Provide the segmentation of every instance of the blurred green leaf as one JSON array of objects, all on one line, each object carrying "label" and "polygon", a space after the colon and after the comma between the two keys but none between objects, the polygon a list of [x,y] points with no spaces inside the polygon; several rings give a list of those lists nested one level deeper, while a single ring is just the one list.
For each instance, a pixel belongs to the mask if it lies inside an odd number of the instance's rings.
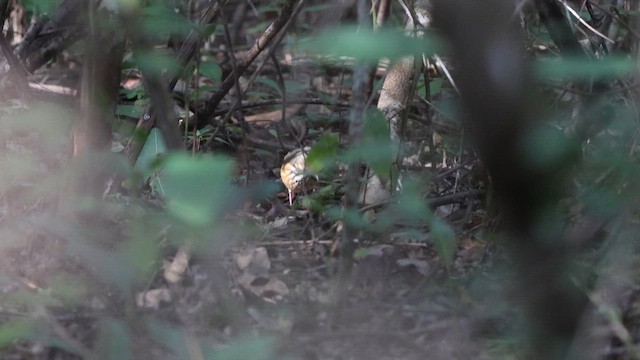
[{"label": "blurred green leaf", "polygon": [[522,160],[528,164],[531,168],[542,169],[557,168],[559,163],[565,160],[568,153],[571,149],[572,145],[567,137],[559,130],[546,126],[542,126],[533,130],[529,133],[524,145]]},{"label": "blurred green leaf", "polygon": [[200,64],[199,69],[198,69],[200,74],[216,82],[220,82],[222,75],[222,71],[219,65],[211,61],[207,61]]},{"label": "blurred green leaf", "polygon": [[444,259],[447,264],[451,264],[454,258],[456,247],[457,246],[455,237],[455,233],[451,226],[434,216],[429,223],[429,227],[433,242],[437,253]]},{"label": "blurred green leaf", "polygon": [[133,104],[119,104],[116,108],[116,114],[120,116],[125,116],[133,118],[139,118],[143,115],[144,111],[144,110],[141,105]]},{"label": "blurred green leaf", "polygon": [[636,62],[631,58],[610,56],[604,59],[568,58],[561,58],[540,60],[534,63],[534,71],[537,76],[543,78],[578,80],[589,80],[593,78],[600,79],[610,79],[622,77],[628,77],[636,74],[637,70]]},{"label": "blurred green leaf", "polygon": [[95,238],[95,235],[89,233],[93,229],[81,229],[87,233],[78,232],[69,237],[70,243],[70,250],[83,259],[87,264],[91,264],[89,270],[98,278],[106,283],[115,285],[118,289],[124,293],[129,293],[135,280],[135,272],[125,253],[107,250],[86,241],[88,239]]},{"label": "blurred green leaf", "polygon": [[222,34],[224,27],[222,24],[205,24],[203,27],[200,23],[201,29],[201,38],[208,38],[213,35],[216,34]]},{"label": "blurred green leaf", "polygon": [[160,248],[158,245],[158,239],[150,234],[150,229],[148,224],[143,221],[136,221],[132,226],[132,232],[131,237],[124,247],[124,253],[129,262],[136,270],[135,275],[141,278],[151,275],[157,268],[158,262],[160,255]]},{"label": "blurred green leaf", "polygon": [[314,5],[306,6],[303,11],[308,12],[319,12],[328,10],[333,8],[336,5],[328,4],[317,4],[319,5]]},{"label": "blurred green leaf", "polygon": [[259,91],[251,90],[253,91],[248,91],[246,94],[248,97],[256,99],[261,99],[268,98],[274,95],[264,91]]},{"label": "blurred green leaf", "polygon": [[339,185],[331,183],[333,184],[326,185],[319,188],[308,196],[300,197],[299,200],[303,208],[308,208],[314,211],[319,213],[323,213],[325,208],[330,204],[334,203],[333,199],[339,191]]},{"label": "blurred green leaf", "polygon": [[0,195],[5,195],[4,192],[10,190],[11,186],[22,183],[35,173],[38,167],[38,163],[29,156],[12,154],[0,158],[0,169],[3,169],[0,173]]},{"label": "blurred green leaf", "polygon": [[313,146],[307,155],[306,164],[307,168],[312,172],[318,173],[330,164],[335,162],[335,158],[339,147],[339,139],[337,134],[328,134],[321,137]]},{"label": "blurred green leaf", "polygon": [[185,17],[166,6],[160,5],[151,5],[143,9],[141,18],[143,30],[147,36],[158,39],[163,39],[167,38],[171,35],[177,35],[182,37],[186,37],[193,26]]},{"label": "blurred green leaf", "polygon": [[375,32],[370,29],[362,29],[352,26],[343,26],[331,29],[312,38],[303,39],[300,43],[300,47],[304,50],[328,55],[352,57],[356,59],[375,62],[384,57],[395,59],[404,56],[425,53],[430,55],[435,52],[442,53],[443,45],[437,38],[430,34],[426,34],[423,38],[419,38],[406,36],[404,32],[390,29],[383,29]]},{"label": "blurred green leaf", "polygon": [[121,88],[119,92],[120,94],[128,100],[139,100],[143,98],[145,94],[145,90],[141,88],[137,88],[131,89]]},{"label": "blurred green leaf", "polygon": [[433,217],[431,210],[426,202],[420,194],[417,185],[413,185],[405,182],[404,186],[404,190],[400,197],[396,206],[397,211],[395,211],[396,215],[405,222],[406,222],[410,225],[418,226],[425,223],[432,215]]},{"label": "blurred green leaf", "polygon": [[26,318],[22,318],[18,320],[5,323],[0,326],[0,347],[5,347],[11,344],[15,341],[21,339],[29,338],[29,335],[36,331],[38,327],[33,319]]},{"label": "blurred green leaf", "polygon": [[265,77],[258,77],[255,82],[260,83],[274,90],[274,92],[282,96],[282,92],[280,87],[277,82],[269,78]]},{"label": "blurred green leaf", "polygon": [[52,14],[56,8],[58,3],[56,0],[23,0],[22,2],[27,10],[35,13],[39,15],[48,14]]},{"label": "blurred green leaf", "polygon": [[336,221],[341,219],[349,226],[351,226],[355,229],[365,229],[369,227],[370,223],[363,218],[362,214],[359,210],[355,209],[345,209],[341,207],[333,207],[326,209],[326,213],[330,219]]},{"label": "blurred green leaf", "polygon": [[131,344],[132,336],[125,325],[122,321],[110,318],[105,318],[100,323],[100,330],[97,343],[97,353],[100,354],[100,359],[111,360],[122,360],[133,359]]},{"label": "blurred green leaf", "polygon": [[229,207],[229,202],[233,195],[231,180],[232,163],[227,158],[203,156],[193,157],[183,154],[172,154],[167,156],[163,162],[163,169],[160,177],[163,185],[167,202],[167,210],[175,216],[190,224],[201,226],[211,223],[225,209]]},{"label": "blurred green leaf", "polygon": [[362,158],[375,173],[383,178],[388,178],[390,174],[393,160],[389,128],[383,114],[376,109],[369,111],[365,119],[364,128],[364,138],[362,148]]},{"label": "blurred green leaf", "polygon": [[166,347],[168,351],[178,359],[185,359],[189,358],[189,350],[187,347],[184,336],[184,329],[175,326],[175,324],[171,324],[154,319],[148,319],[145,324],[152,338],[158,343]]},{"label": "blurred green leaf", "polygon": [[620,196],[612,192],[612,189],[602,189],[594,188],[587,191],[584,197],[585,204],[591,213],[601,219],[612,219],[619,214],[622,202]]},{"label": "blurred green leaf", "polygon": [[160,130],[154,127],[150,132],[143,146],[134,166],[135,170],[143,174],[144,179],[148,178],[153,174],[154,170],[152,165],[155,163],[159,156],[167,152],[167,148]]},{"label": "blurred green leaf", "polygon": [[180,66],[175,58],[172,57],[165,52],[154,49],[147,51],[138,51],[135,55],[135,62],[142,71],[144,73],[148,73],[161,75],[168,72],[173,73],[180,71]]},{"label": "blurred green leaf", "polygon": [[47,151],[60,151],[60,139],[67,137],[71,130],[71,127],[77,117],[72,108],[48,103],[42,104],[37,104],[31,108],[17,111],[11,115],[2,118],[3,123],[0,132],[0,138],[9,132],[10,136],[31,134],[38,135],[38,144],[46,148]]},{"label": "blurred green leaf", "polygon": [[213,360],[235,360],[239,359],[248,360],[265,360],[272,359],[275,345],[274,339],[267,337],[252,337],[250,338],[242,339],[231,342],[219,350],[206,354],[205,358]]},{"label": "blurred green leaf", "polygon": [[51,290],[52,288],[51,296],[62,301],[65,305],[76,304],[80,305],[81,301],[88,293],[87,284],[79,278],[70,276],[55,276],[51,281]]},{"label": "blurred green leaf", "polygon": [[298,94],[308,89],[308,84],[304,83],[303,81],[297,80],[287,80],[289,79],[285,80],[285,88],[287,93],[290,94]]}]

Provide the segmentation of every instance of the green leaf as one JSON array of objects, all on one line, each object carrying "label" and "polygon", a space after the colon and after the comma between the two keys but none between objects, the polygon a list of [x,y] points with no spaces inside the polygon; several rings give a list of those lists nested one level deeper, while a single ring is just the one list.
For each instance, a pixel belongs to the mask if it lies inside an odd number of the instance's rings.
[{"label": "green leaf", "polygon": [[142,173],[145,178],[150,177],[153,173],[153,165],[160,155],[167,153],[167,148],[160,130],[154,127],[150,132],[142,148],[134,167],[134,169]]},{"label": "green leaf", "polygon": [[376,174],[384,178],[388,178],[390,174],[393,161],[393,157],[389,129],[386,121],[382,113],[376,109],[368,111],[364,124],[364,133],[365,137],[362,146],[360,147],[361,153],[361,157]]},{"label": "green leaf", "polygon": [[444,259],[447,264],[451,264],[454,258],[456,246],[455,234],[452,228],[447,224],[434,216],[431,220],[429,226],[436,252]]},{"label": "green leaf", "polygon": [[160,248],[155,237],[149,235],[150,225],[144,221],[135,221],[131,227],[131,239],[124,246],[124,255],[132,266],[136,270],[135,275],[140,278],[153,275],[153,271],[155,271],[160,254]]},{"label": "green leaf", "polygon": [[170,57],[168,53],[153,49],[148,51],[140,51],[135,53],[135,61],[143,73],[148,73],[163,74],[167,72],[173,73],[180,70],[180,66],[175,58]]},{"label": "green leaf", "polygon": [[151,37],[159,39],[165,38],[171,35],[178,35],[184,38],[194,26],[182,15],[163,5],[152,5],[143,9],[141,19],[144,32]]},{"label": "green leaf", "polygon": [[5,347],[11,344],[16,340],[28,338],[30,334],[36,331],[37,327],[34,320],[23,318],[16,321],[6,323],[0,326],[0,347]]},{"label": "green leaf", "polygon": [[200,34],[201,32],[201,38],[208,38],[215,34],[222,34],[223,32],[224,26],[220,24],[207,24],[203,26],[201,26]]},{"label": "green leaf", "polygon": [[138,118],[142,116],[144,111],[144,110],[141,105],[135,104],[121,104],[116,107],[116,114],[120,116],[125,116],[133,118]]},{"label": "green leaf", "polygon": [[297,94],[302,92],[308,90],[308,84],[298,80],[285,80],[285,88],[287,93],[290,94]]},{"label": "green leaf", "polygon": [[600,219],[612,219],[619,215],[623,201],[621,197],[609,189],[602,189],[594,188],[596,189],[591,189],[584,195],[584,201],[589,211],[595,214]]},{"label": "green leaf", "polygon": [[98,353],[102,355],[100,359],[113,360],[123,360],[132,359],[133,357],[131,346],[131,341],[132,337],[124,323],[121,321],[110,318],[107,318],[101,321],[97,347]]},{"label": "green leaf", "polygon": [[636,62],[630,58],[610,56],[604,59],[570,58],[548,60],[550,59],[540,60],[534,63],[534,69],[537,76],[544,78],[582,80],[588,80],[593,78],[600,79],[612,79],[622,77],[628,77],[634,75],[637,71]]},{"label": "green leaf", "polygon": [[55,10],[57,6],[57,0],[23,0],[24,5],[27,10],[35,13],[40,15],[45,14],[52,14]]},{"label": "green leaf", "polygon": [[278,94],[282,97],[282,92],[280,87],[277,82],[273,80],[266,77],[259,77],[256,79],[256,83],[260,83],[272,89]]},{"label": "green leaf", "polygon": [[189,358],[189,351],[184,337],[185,333],[179,328],[174,325],[154,319],[147,319],[145,323],[149,335],[158,343],[164,346],[174,358],[180,359],[180,358],[184,359]]},{"label": "green leaf", "polygon": [[561,163],[566,160],[572,149],[572,143],[561,131],[548,126],[541,126],[530,131],[527,137],[523,143],[522,159],[530,168],[542,170],[553,168],[558,168]]},{"label": "green leaf", "polygon": [[192,225],[203,226],[210,223],[229,206],[229,202],[232,198],[233,192],[230,184],[232,164],[227,158],[203,156],[193,157],[183,154],[173,154],[166,157],[163,162],[163,171],[160,177],[163,185],[167,201],[167,209],[171,214]]},{"label": "green leaf", "polygon": [[219,350],[205,355],[205,359],[226,360],[244,359],[249,360],[263,360],[274,359],[273,354],[275,343],[274,339],[267,337],[249,337],[249,338],[233,341]]},{"label": "green leaf", "polygon": [[402,193],[397,205],[398,211],[396,211],[396,216],[398,216],[410,225],[412,224],[418,226],[429,220],[433,215],[425,200],[419,195],[420,193],[417,187],[417,184],[405,183],[403,193]]},{"label": "green leaf", "polygon": [[198,69],[200,74],[216,82],[220,82],[222,75],[222,71],[219,65],[213,62],[209,61],[208,62],[204,62],[200,64],[199,69]]},{"label": "green leaf", "polygon": [[444,79],[442,78],[435,78],[430,80],[430,90],[431,94],[436,94],[441,92],[442,91]]},{"label": "green leaf", "polygon": [[256,98],[260,99],[264,98],[268,98],[273,95],[267,92],[263,91],[248,91],[246,95],[251,98]]},{"label": "green leaf", "polygon": [[304,39],[299,43],[302,50],[337,56],[346,56],[366,61],[374,62],[383,57],[394,59],[404,56],[424,53],[431,54],[435,52],[442,53],[442,43],[434,36],[427,34],[422,38],[410,37],[403,32],[390,29],[383,29],[375,32],[370,29],[363,29],[352,26],[344,26],[331,29],[313,38]]},{"label": "green leaf", "polygon": [[307,168],[312,172],[320,172],[329,164],[335,161],[335,157],[339,148],[339,139],[337,134],[328,134],[321,137],[314,145],[307,155],[306,164]]}]

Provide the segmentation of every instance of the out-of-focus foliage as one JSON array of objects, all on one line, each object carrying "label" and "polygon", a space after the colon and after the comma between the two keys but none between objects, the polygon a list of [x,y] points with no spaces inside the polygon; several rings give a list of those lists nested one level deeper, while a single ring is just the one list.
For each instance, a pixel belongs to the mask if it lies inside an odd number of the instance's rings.
[{"label": "out-of-focus foliage", "polygon": [[389,58],[394,60],[403,56],[420,54],[424,53],[430,55],[436,52],[443,53],[443,43],[436,37],[429,35],[420,38],[408,37],[404,32],[387,29],[376,31],[349,26],[340,26],[324,32],[315,37],[302,40],[299,45],[302,50],[316,52],[321,54],[337,56],[344,56],[376,63],[380,58]]},{"label": "out-of-focus foliage", "polygon": [[229,159],[208,157],[193,157],[175,154],[167,156],[162,162],[162,173],[160,177],[160,185],[163,190],[163,194],[167,201],[167,209],[171,214],[192,225],[203,226],[215,221],[223,214],[225,209],[232,204],[233,197],[229,190],[231,177],[231,164]]}]

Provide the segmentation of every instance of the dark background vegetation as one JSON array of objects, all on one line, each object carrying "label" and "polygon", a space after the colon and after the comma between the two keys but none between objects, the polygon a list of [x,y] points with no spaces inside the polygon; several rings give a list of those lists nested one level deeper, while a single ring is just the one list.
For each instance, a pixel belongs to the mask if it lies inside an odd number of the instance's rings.
[{"label": "dark background vegetation", "polygon": [[[0,359],[640,359],[638,251],[638,173],[640,1],[634,0],[412,1],[78,0],[2,0],[0,6],[3,29],[0,46]],[[279,173],[285,153],[309,146],[304,180],[290,208]]]}]

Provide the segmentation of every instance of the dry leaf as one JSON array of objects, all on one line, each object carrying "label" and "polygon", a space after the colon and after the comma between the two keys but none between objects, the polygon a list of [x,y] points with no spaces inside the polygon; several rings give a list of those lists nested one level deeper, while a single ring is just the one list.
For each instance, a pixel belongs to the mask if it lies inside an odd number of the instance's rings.
[{"label": "dry leaf", "polygon": [[270,302],[273,302],[289,294],[288,286],[280,280],[267,276],[256,276],[249,273],[242,273],[237,280],[242,288],[256,296]]},{"label": "dry leaf", "polygon": [[406,258],[402,259],[397,259],[396,264],[402,268],[410,267],[414,267],[421,275],[428,276],[430,268],[428,262],[424,260],[420,260],[412,258]]},{"label": "dry leaf", "polygon": [[164,269],[164,277],[167,282],[171,284],[175,284],[182,280],[185,272],[188,267],[190,257],[188,253],[188,246],[182,246],[177,252],[172,262],[170,263],[166,263]]},{"label": "dry leaf", "polygon": [[255,275],[261,275],[269,272],[271,266],[266,247],[259,247],[252,249],[246,249],[235,255],[235,262],[239,269],[245,272]]},{"label": "dry leaf", "polygon": [[159,288],[138,293],[136,297],[136,305],[141,308],[158,310],[162,303],[171,302],[171,295],[169,289],[165,288]]},{"label": "dry leaf", "polygon": [[[267,122],[277,122],[282,120],[282,109],[272,111],[246,116],[245,117],[245,121],[250,122],[266,121]],[[302,106],[301,104],[297,104],[286,107],[285,112],[285,119],[287,119],[298,113],[301,110]]]}]

